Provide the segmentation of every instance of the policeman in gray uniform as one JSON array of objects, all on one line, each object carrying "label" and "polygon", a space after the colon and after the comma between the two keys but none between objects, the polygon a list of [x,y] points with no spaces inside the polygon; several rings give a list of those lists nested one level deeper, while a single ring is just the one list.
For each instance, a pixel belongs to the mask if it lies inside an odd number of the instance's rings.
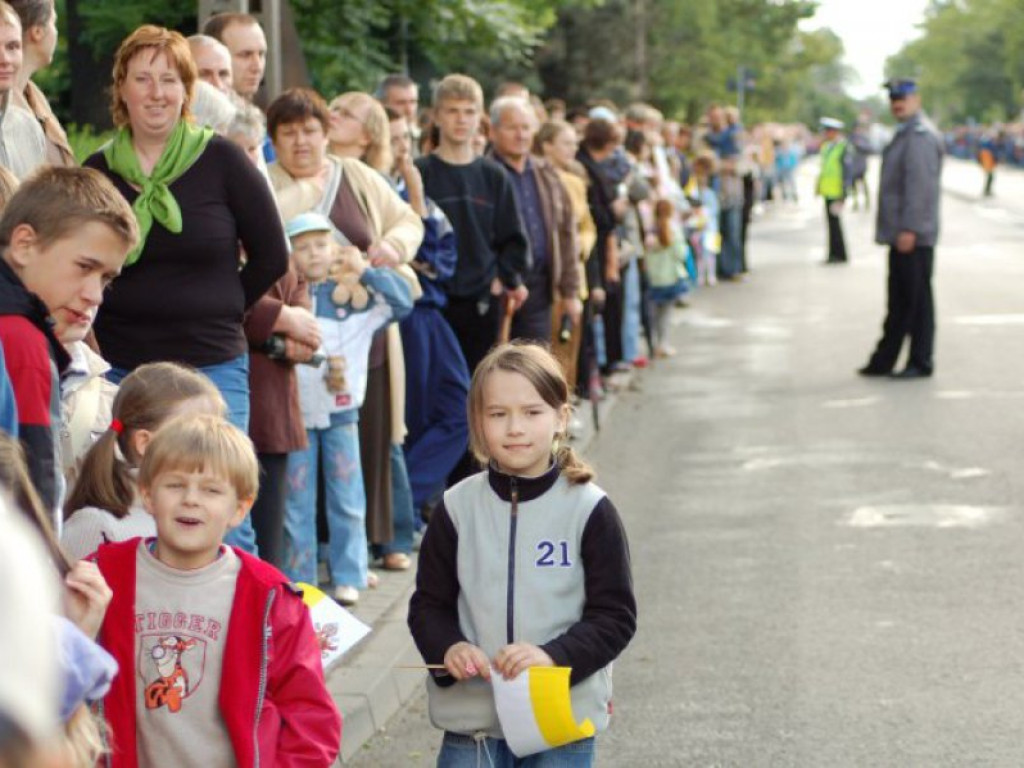
[{"label": "policeman in gray uniform", "polygon": [[[931,376],[934,368],[933,353],[935,326],[931,280],[939,223],[940,180],[943,150],[942,138],[934,125],[922,111],[916,81],[908,79],[893,79],[885,84],[889,94],[891,112],[900,124],[892,140],[883,152],[876,225],[876,243],[889,245],[887,314],[883,326],[883,334],[867,365],[857,371],[864,376],[889,376],[900,379],[915,379]],[[892,373],[907,335],[910,339],[910,353],[905,369]]]}]

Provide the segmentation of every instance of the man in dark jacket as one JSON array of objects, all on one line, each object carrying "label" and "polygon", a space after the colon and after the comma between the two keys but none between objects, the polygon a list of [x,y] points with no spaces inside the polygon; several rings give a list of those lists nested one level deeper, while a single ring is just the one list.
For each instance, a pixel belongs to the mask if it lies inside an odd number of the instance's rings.
[{"label": "man in dark jacket", "polygon": [[552,313],[556,314],[558,323],[565,317],[573,325],[579,323],[582,307],[579,297],[580,271],[576,253],[576,224],[568,195],[555,170],[544,160],[531,155],[533,140],[537,130],[536,119],[529,102],[516,97],[508,96],[497,99],[491,106],[491,132],[493,156],[505,170],[512,184],[522,223],[529,240],[533,259],[532,269],[524,278],[530,296],[516,314],[511,327],[511,337],[551,342]]},{"label": "man in dark jacket", "polygon": [[935,322],[931,282],[935,247],[939,230],[939,207],[943,144],[941,135],[922,110],[915,80],[899,79],[887,82],[892,113],[900,123],[893,139],[883,152],[876,226],[876,242],[889,246],[887,313],[881,338],[867,365],[858,370],[863,376],[886,376],[892,374],[905,338],[910,337],[910,356],[905,368],[893,376],[902,380],[932,376]]},{"label": "man in dark jacket", "polygon": [[418,159],[416,164],[422,176],[425,194],[443,210],[455,231],[458,259],[454,274],[444,285],[448,298],[445,315],[459,342],[471,374],[497,339],[504,295],[511,309],[517,310],[529,296],[523,281],[532,264],[527,237],[523,231],[512,185],[500,166],[490,159],[478,157],[473,153],[472,142],[478,128],[483,107],[482,91],[478,83],[465,75],[448,75],[439,83],[434,96],[435,119],[440,131],[440,145],[434,154]]}]

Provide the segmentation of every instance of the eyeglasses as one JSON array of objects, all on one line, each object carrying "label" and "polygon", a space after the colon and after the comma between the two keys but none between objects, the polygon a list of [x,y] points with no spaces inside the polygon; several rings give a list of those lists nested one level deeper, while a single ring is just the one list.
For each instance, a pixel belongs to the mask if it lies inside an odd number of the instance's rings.
[{"label": "eyeglasses", "polygon": [[901,102],[905,101],[907,97],[906,94],[890,94],[889,99],[890,102]]},{"label": "eyeglasses", "polygon": [[350,110],[343,106],[338,105],[330,108],[330,113],[340,118],[345,118],[353,120],[361,125],[365,125],[365,120],[361,118]]}]

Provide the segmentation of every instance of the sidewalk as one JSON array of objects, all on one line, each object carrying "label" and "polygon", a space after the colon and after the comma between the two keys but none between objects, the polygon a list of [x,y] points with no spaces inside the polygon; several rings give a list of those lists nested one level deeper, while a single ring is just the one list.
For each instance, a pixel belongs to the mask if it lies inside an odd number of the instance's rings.
[{"label": "sidewalk", "polygon": [[[362,591],[359,604],[352,610],[355,615],[374,630],[327,673],[327,685],[344,718],[341,764],[347,762],[375,733],[381,729],[424,684],[425,672],[419,669],[401,669],[423,663],[406,626],[407,606],[414,588],[416,561],[414,552],[412,568],[405,572],[378,571],[380,583],[377,588]],[[574,430],[573,445],[583,453],[596,437],[590,402],[582,402],[578,410],[578,428]],[[613,377],[609,393],[599,406],[599,416],[603,424],[617,400],[615,393],[633,384],[634,374],[630,372]]]}]

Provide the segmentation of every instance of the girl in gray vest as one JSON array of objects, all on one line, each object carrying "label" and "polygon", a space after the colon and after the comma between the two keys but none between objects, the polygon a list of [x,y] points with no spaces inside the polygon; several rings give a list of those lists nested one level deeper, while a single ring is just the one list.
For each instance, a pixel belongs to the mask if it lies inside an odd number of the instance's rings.
[{"label": "girl in gray vest", "polygon": [[427,680],[431,721],[445,732],[437,765],[441,768],[468,766],[592,766],[595,740],[587,739],[522,758],[515,757],[505,742],[489,681],[492,674],[512,679],[531,666],[571,666],[571,701],[577,722],[589,718],[599,732],[608,726],[611,707],[611,664],[631,640],[637,624],[627,540],[619,515],[603,491],[591,482],[593,472],[564,441],[570,412],[568,385],[556,360],[540,345],[513,343],[494,348],[477,367],[470,388],[468,408],[471,449],[488,468],[448,490],[433,514],[421,547],[416,590],[410,602],[409,628],[426,663],[441,665]]}]

